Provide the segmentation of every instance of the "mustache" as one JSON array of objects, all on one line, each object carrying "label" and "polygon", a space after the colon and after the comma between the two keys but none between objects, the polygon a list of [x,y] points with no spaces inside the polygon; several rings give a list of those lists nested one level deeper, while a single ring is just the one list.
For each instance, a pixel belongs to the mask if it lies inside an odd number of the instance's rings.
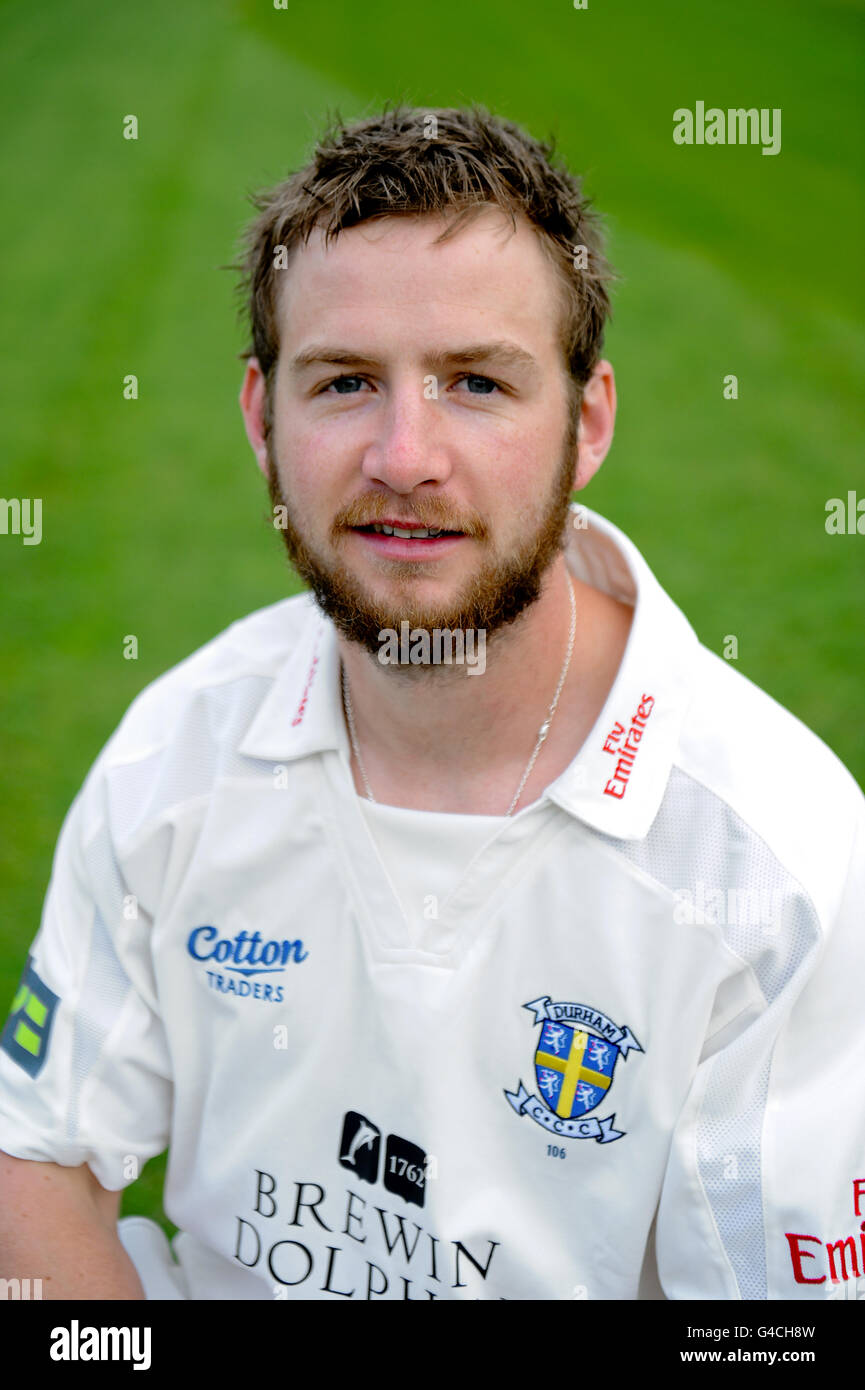
[{"label": "mustache", "polygon": [[380,494],[371,494],[354,499],[339,510],[333,522],[332,532],[381,522],[386,519],[390,522],[404,521],[408,525],[462,532],[472,538],[486,539],[487,528],[478,513],[471,511],[457,511],[440,498],[419,496],[412,499],[411,512],[403,515],[394,501]]}]

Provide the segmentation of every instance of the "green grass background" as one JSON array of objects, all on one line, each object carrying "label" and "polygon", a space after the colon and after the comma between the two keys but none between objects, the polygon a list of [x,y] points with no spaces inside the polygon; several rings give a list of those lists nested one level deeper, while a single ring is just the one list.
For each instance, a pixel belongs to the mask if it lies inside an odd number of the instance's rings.
[{"label": "green grass background", "polygon": [[[739,669],[805,721],[865,781],[862,656],[865,537],[826,535],[825,500],[865,488],[860,400],[863,368],[862,0],[729,0],[724,4],[593,0],[580,12],[567,0],[437,0],[436,5],[332,0],[275,10],[270,0],[154,0],[124,7],[106,0],[0,2],[0,176],[2,187],[3,496],[43,497],[43,544],[0,535],[2,754],[0,761],[0,1002],[9,1001],[37,925],[59,825],[90,764],[137,691],[235,619],[293,589],[236,405],[243,341],[228,271],[251,190],[273,182],[301,162],[329,110],[354,118],[398,97],[425,107],[477,100],[557,142],[608,220],[611,257],[622,275],[606,350],[617,371],[620,411],[615,447],[583,499],[629,533],[708,647],[720,652],[727,633],[739,637]],[[754,147],[676,147],[671,140],[673,109],[708,105],[782,108],[782,153],[771,159]],[[124,1193],[123,1210],[161,1216],[162,1159]],[[140,377],[140,400],[124,402],[120,382],[131,371]],[[138,142],[121,139],[122,118],[132,112],[141,122]],[[724,374],[739,376],[739,401],[722,399]],[[124,635],[138,635],[139,660],[122,659]]]}]

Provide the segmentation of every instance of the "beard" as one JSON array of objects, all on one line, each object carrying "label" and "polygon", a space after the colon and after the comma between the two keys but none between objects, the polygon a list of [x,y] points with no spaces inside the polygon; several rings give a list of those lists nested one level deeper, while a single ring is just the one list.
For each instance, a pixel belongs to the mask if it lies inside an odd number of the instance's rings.
[{"label": "beard", "polygon": [[[381,635],[384,630],[400,631],[400,624],[407,621],[412,629],[486,632],[486,639],[518,618],[540,596],[544,574],[565,545],[565,531],[573,487],[578,410],[569,413],[567,435],[550,493],[532,534],[521,536],[518,548],[505,558],[486,562],[468,582],[461,594],[446,606],[421,605],[412,595],[411,581],[424,572],[424,561],[389,561],[387,573],[394,595],[379,602],[366,592],[342,562],[326,562],[306,540],[297,525],[293,508],[284,494],[271,450],[272,433],[267,436],[268,484],[272,508],[282,507],[280,527],[290,562],[314,594],[317,604],[347,639],[364,647],[374,657],[381,652]],[[458,513],[441,498],[420,495],[411,501],[412,519],[419,525],[463,532],[483,543],[489,532],[478,513]],[[363,525],[394,515],[394,504],[383,493],[370,493],[350,503],[336,515],[329,534],[333,545],[347,528]],[[425,668],[415,665],[401,668],[417,672]]]}]

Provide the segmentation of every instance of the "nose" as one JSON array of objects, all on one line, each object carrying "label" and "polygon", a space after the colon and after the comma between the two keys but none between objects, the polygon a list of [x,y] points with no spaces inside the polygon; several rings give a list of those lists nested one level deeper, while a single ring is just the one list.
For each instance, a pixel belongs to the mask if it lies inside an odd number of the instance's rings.
[{"label": "nose", "polygon": [[444,437],[442,416],[437,407],[435,378],[413,375],[393,385],[375,418],[374,435],[368,444],[363,457],[363,476],[400,493],[409,493],[424,483],[442,484],[450,477],[452,466]]}]

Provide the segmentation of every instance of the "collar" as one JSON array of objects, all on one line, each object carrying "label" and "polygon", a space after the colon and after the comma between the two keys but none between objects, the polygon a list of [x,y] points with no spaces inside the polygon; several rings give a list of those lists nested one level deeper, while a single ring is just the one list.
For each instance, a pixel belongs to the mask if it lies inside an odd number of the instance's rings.
[{"label": "collar", "polygon": [[[670,775],[691,690],[698,640],[688,621],[659,584],[637,548],[616,526],[585,506],[575,504],[565,553],[569,569],[576,577],[635,607],[627,645],[615,680],[603,708],[577,757],[545,791],[544,797],[600,832],[617,838],[639,840],[647,834],[659,810]],[[348,760],[349,742],[342,708],[339,649],[334,625],[320,613],[310,593],[298,600],[306,610],[299,641],[280,668],[239,749],[242,755],[284,762],[329,749],[339,749]]]}]

